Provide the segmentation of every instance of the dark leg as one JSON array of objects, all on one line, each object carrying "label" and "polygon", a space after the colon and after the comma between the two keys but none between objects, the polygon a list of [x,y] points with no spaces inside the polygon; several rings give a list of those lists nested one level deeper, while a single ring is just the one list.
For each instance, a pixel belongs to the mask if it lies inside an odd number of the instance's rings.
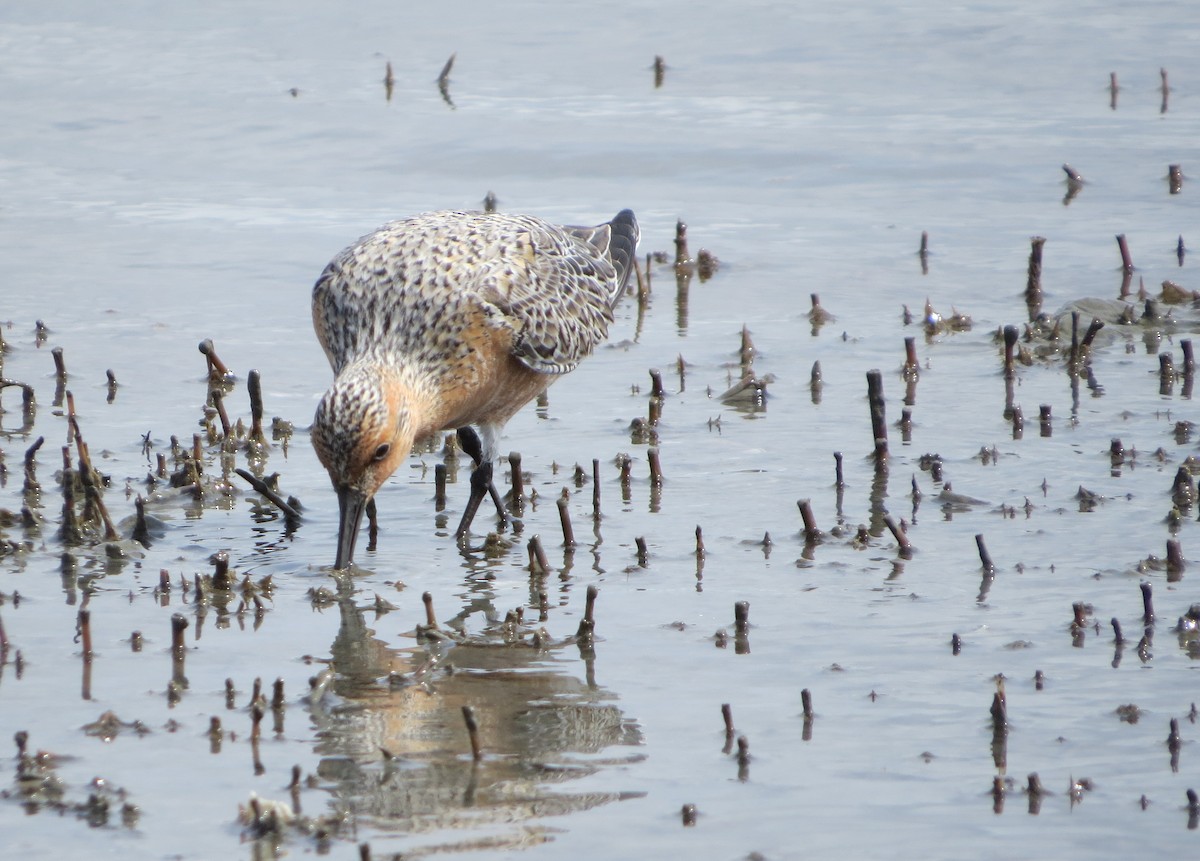
[{"label": "dark leg", "polygon": [[[456,430],[460,446],[472,459],[476,465],[471,477],[471,495],[456,534],[456,538],[462,538],[466,533],[485,492],[489,494],[502,521],[507,520],[501,499],[492,479],[493,469],[491,463],[483,464],[482,459],[482,444],[474,428],[467,426]],[[481,485],[481,489],[477,491],[477,484]],[[486,475],[480,475],[486,470]]]}]

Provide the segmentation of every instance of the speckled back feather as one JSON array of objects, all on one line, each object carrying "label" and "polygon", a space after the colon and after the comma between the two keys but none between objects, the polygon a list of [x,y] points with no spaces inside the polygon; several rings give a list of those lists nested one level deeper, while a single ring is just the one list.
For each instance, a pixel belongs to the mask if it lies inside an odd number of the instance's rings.
[{"label": "speckled back feather", "polygon": [[532,370],[553,375],[568,373],[605,338],[616,305],[627,284],[638,237],[638,226],[628,209],[608,223],[592,228],[559,227],[529,216],[455,211],[433,212],[386,224],[336,255],[321,275],[313,290],[313,316],[317,335],[336,373],[360,357],[375,356],[435,375],[468,361],[471,347],[462,335],[482,311],[488,326],[511,331],[513,355]]}]

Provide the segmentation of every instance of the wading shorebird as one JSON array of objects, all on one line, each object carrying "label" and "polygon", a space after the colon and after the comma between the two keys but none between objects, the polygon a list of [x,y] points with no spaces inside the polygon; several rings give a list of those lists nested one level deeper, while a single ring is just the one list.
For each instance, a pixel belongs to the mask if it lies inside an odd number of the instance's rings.
[{"label": "wading shorebird", "polygon": [[336,376],[317,408],[311,433],[314,447],[335,488],[340,509],[335,569],[349,567],[364,511],[378,489],[408,455],[415,440],[434,432],[455,429],[463,449],[475,462],[469,498],[455,536],[464,541],[482,498],[489,493],[501,509],[492,478],[499,436],[508,419],[562,375],[568,373],[604,339],[634,263],[640,231],[633,213],[627,209],[597,227],[562,227],[523,215],[450,211],[429,213],[387,224],[340,252],[327,266],[313,289],[314,328]]}]

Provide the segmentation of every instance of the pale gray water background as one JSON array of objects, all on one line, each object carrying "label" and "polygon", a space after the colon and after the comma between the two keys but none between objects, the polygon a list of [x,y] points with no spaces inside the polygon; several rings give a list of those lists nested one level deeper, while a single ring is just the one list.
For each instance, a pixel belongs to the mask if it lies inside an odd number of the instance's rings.
[{"label": "pale gray water background", "polygon": [[[96,775],[125,790],[142,812],[133,829],[0,802],[0,847],[5,857],[263,858],[235,818],[252,793],[284,801],[293,764],[318,780],[301,794],[305,815],[350,810],[328,857],[356,858],[361,841],[378,857],[445,847],[475,858],[747,857],[1113,857],[1194,851],[1184,791],[1196,786],[1195,661],[1169,628],[1199,595],[1190,569],[1177,584],[1137,563],[1164,554],[1172,477],[1195,444],[1175,441],[1175,421],[1196,419],[1191,398],[1159,392],[1157,352],[1180,354],[1176,338],[1145,346],[1142,329],[1109,327],[1092,363],[1102,396],[1082,386],[1076,407],[1061,360],[1018,369],[1025,437],[1011,439],[994,330],[1027,319],[1022,296],[1030,235],[1045,236],[1045,309],[1118,294],[1116,233],[1125,233],[1148,290],[1167,278],[1198,290],[1193,257],[1177,266],[1175,240],[1200,244],[1194,184],[1168,195],[1167,164],[1196,168],[1200,27],[1189,3],[853,4],[246,4],[7,3],[0,11],[0,246],[5,376],[35,385],[39,406],[33,433],[20,433],[19,394],[4,390],[2,508],[20,511],[23,452],[42,434],[43,532],[3,531],[35,549],[0,557],[1,617],[11,643],[0,681],[0,739],[27,729],[31,747],[59,753],[68,802],[83,802]],[[334,252],[385,220],[425,209],[477,206],[490,189],[506,210],[592,224],[629,205],[640,216],[644,251],[670,251],[677,217],[723,266],[678,309],[670,267],[659,266],[643,322],[628,300],[605,348],[510,423],[504,447],[519,450],[541,499],[507,558],[465,561],[432,511],[434,453],[414,457],[379,497],[383,533],[352,600],[367,608],[377,592],[399,608],[388,615],[311,608],[308,589],[329,586],[337,504],[303,431],[331,374],[310,330],[309,287]],[[227,405],[246,417],[245,373],[261,370],[268,413],[296,422],[297,436],[266,465],[306,507],[304,525],[289,539],[280,521],[256,522],[248,489],[227,510],[159,504],[168,532],[141,557],[89,585],[95,655],[87,701],[74,622],[83,596],[60,577],[58,466],[67,423],[54,412],[52,346],[63,346],[81,428],[112,487],[105,496],[115,518],[128,517],[148,469],[140,438],[190,440],[207,394],[197,342],[209,336],[240,380]],[[588,584],[600,586],[594,662],[574,647],[454,650],[429,693],[369,684],[392,668],[408,673],[422,653],[411,636],[428,590],[443,621],[467,613],[466,630],[531,601],[524,539],[540,533],[556,569],[563,560],[554,498],[593,457],[602,460],[602,544],[592,536],[590,483],[571,501],[579,546],[568,580],[551,575],[547,630],[558,641],[575,633]],[[868,523],[873,473],[864,371],[883,369],[890,422],[899,418],[904,337],[915,334],[922,363],[910,445],[893,429],[886,509],[912,520],[911,476],[926,494],[909,532],[917,554],[902,562],[886,530],[861,549],[832,538],[804,560],[796,500],[810,497],[822,529],[836,525],[832,451],[846,454],[845,523]],[[191,579],[218,549],[255,577],[274,574],[275,595],[263,620],[198,618],[176,586],[165,606],[151,594],[162,568]],[[1020,785],[1035,771],[1050,791],[1035,817],[1018,789],[994,813],[990,707],[996,673],[1008,677],[1009,732],[1006,771]],[[766,411],[744,413],[711,398],[731,382],[743,323],[757,346],[756,372],[775,374]],[[658,430],[666,484],[653,507],[644,446],[630,441],[629,420],[646,414],[650,368],[662,368],[669,393]],[[248,689],[282,677],[289,703],[280,735],[266,716],[257,777],[249,744]],[[903,304],[919,314],[927,295],[939,311],[971,314],[973,330],[931,339],[900,322]],[[917,457],[939,452],[954,489],[989,503],[946,516]],[[171,613],[188,616],[187,692],[169,708]],[[750,602],[750,654],[712,645],[740,599]],[[458,707],[468,701],[482,714],[486,758],[473,779]],[[1142,579],[1152,582],[1159,619],[1150,659],[1138,658]],[[724,746],[720,704],[728,703],[753,756],[744,777]],[[81,729],[108,709],[151,730],[102,742]],[[344,650],[335,691],[314,709],[303,698],[309,677]],[[1072,647],[1073,601],[1089,602],[1101,627]],[[983,533],[999,570],[982,601],[975,534]],[[631,500],[622,504],[613,457],[634,457]],[[806,317],[812,292],[837,319],[813,335]],[[1111,438],[1137,450],[1136,465],[1110,470]],[[1176,773],[1164,741],[1174,716],[1185,740]],[[76,550],[81,576],[103,570],[103,548]],[[1063,161],[1089,181],[1064,207]],[[454,51],[450,109],[433,82]],[[811,690],[817,717],[805,741],[799,691]],[[209,717],[238,733],[210,754]],[[1132,640],[1114,669],[1111,616]],[[1086,514],[1073,497],[1080,484],[1108,499]],[[281,850],[311,856],[319,844],[293,832]],[[1193,509],[1178,532],[1186,556],[1197,544]],[[709,549],[700,581],[693,549],[697,524]],[[818,405],[808,390],[814,360],[827,380]],[[650,64],[657,53],[669,64],[663,88],[654,89]],[[1094,782],[1077,806],[1066,793],[1070,777]],[[933,249],[925,276],[915,253],[924,229]],[[1038,433],[1040,403],[1053,406],[1053,436]],[[1128,702],[1146,711],[1134,726],[1113,713]],[[380,745],[401,757],[398,776],[380,763]],[[237,683],[237,710],[225,710],[224,679]],[[698,805],[698,825],[680,826],[682,804]],[[381,82],[389,59],[397,80],[390,103]],[[5,757],[0,786],[13,792],[14,759]],[[451,527],[467,488],[450,486]],[[1109,109],[1108,74],[1122,83],[1117,109]],[[985,467],[975,454],[994,444],[1001,459]],[[635,537],[648,542],[648,565],[636,565]],[[1162,113],[1159,68],[1174,86]],[[122,384],[107,404],[104,369]],[[140,654],[126,640],[134,629],[148,637]]]}]

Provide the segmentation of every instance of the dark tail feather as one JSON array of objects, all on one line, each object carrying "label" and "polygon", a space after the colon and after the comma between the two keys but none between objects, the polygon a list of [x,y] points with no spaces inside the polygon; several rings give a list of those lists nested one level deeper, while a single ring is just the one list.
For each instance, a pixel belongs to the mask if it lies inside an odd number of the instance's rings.
[{"label": "dark tail feather", "polygon": [[609,223],[611,233],[608,253],[617,274],[618,289],[613,299],[614,306],[623,294],[633,268],[640,236],[640,230],[633,212],[628,208],[618,213]]}]

